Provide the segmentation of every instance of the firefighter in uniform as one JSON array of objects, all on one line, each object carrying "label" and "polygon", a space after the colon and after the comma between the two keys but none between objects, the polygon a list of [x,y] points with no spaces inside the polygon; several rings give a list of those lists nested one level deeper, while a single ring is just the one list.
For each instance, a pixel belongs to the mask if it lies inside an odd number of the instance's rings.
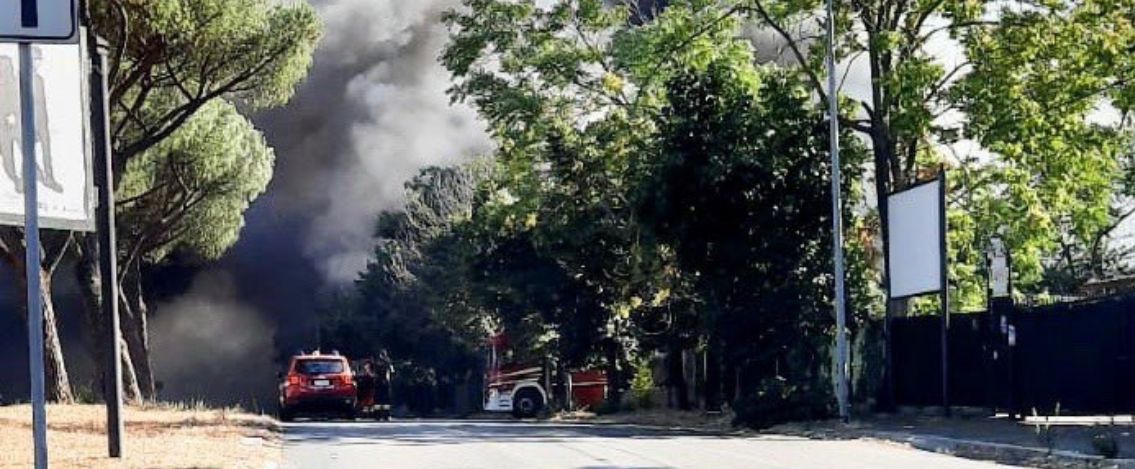
[{"label": "firefighter in uniform", "polygon": [[375,379],[374,392],[375,413],[377,418],[381,420],[390,420],[390,415],[392,402],[391,395],[391,377],[393,373],[393,364],[386,350],[381,350],[378,358],[374,364],[373,371]]},{"label": "firefighter in uniform", "polygon": [[364,416],[368,416],[374,413],[375,400],[376,378],[373,364],[371,360],[367,360],[363,362],[362,369],[359,374],[355,377],[357,393],[357,403],[359,409]]}]

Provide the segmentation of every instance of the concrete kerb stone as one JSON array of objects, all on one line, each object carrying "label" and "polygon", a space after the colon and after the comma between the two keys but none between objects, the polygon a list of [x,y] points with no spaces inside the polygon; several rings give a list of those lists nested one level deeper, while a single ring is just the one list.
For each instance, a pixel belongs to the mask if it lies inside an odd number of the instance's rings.
[{"label": "concrete kerb stone", "polygon": [[868,437],[905,444],[917,449],[945,454],[971,459],[989,460],[1007,464],[1022,464],[1036,467],[1053,468],[1110,468],[1135,469],[1135,459],[1106,459],[1097,455],[1088,455],[1072,451],[1058,450],[1049,451],[1045,449],[1001,443],[933,436],[887,431],[867,431],[862,433]]},{"label": "concrete kerb stone", "polygon": [[755,432],[743,429],[725,431],[686,427],[619,423],[599,418],[587,421],[562,420],[554,423],[567,424],[614,425],[645,430],[661,431],[680,431],[692,434],[743,437],[758,437],[763,435],[778,434],[816,439],[845,438],[849,437],[870,439],[905,445],[918,450],[950,455],[967,459],[984,460],[1005,464],[1022,465],[1033,467],[1060,469],[1074,468],[1097,469],[1135,469],[1135,459],[1107,459],[1100,456],[1064,450],[1049,450],[1042,448],[975,440],[892,431],[874,430],[853,426],[841,430],[823,429],[790,429],[782,426],[767,432]]}]

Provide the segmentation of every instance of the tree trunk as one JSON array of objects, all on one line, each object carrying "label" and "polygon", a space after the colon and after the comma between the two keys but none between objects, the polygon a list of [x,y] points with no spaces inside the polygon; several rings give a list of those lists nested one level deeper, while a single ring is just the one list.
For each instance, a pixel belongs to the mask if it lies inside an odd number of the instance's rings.
[{"label": "tree trunk", "polygon": [[[59,402],[68,403],[73,402],[73,395],[58,333],[58,326],[51,294],[51,281],[54,270],[70,244],[70,235],[65,236],[50,236],[43,239],[44,252],[50,253],[41,266],[41,291],[44,313],[44,339],[46,392],[49,399]],[[25,253],[23,246],[23,230],[15,228],[0,229],[0,255],[7,264],[12,267],[20,290],[21,305],[17,310],[26,324],[28,319],[27,302],[27,282],[24,274],[26,270]]]},{"label": "tree trunk", "polygon": [[738,373],[738,368],[733,361],[732,354],[728,352],[729,348],[727,345],[723,366],[722,385],[724,401],[730,405],[730,407],[735,407],[735,401],[737,397]]},{"label": "tree trunk", "polygon": [[[74,397],[70,384],[58,331],[58,325],[52,299],[51,274],[41,270],[41,298],[43,309],[44,355],[45,392],[48,400],[61,403],[74,403]],[[22,303],[19,310],[26,325],[29,318],[26,299],[27,282],[23,272],[24,266],[22,262],[18,269],[20,273],[16,275],[21,293]]]},{"label": "tree trunk", "polygon": [[52,299],[52,289],[51,274],[41,272],[42,280],[41,294],[43,303],[45,367],[45,375],[47,386],[48,399],[58,403],[70,404],[74,402],[74,396],[69,379],[58,330],[58,324]]},{"label": "tree trunk", "polygon": [[[106,320],[101,307],[101,278],[98,267],[99,253],[96,236],[85,235],[80,239],[78,261],[75,267],[75,273],[83,305],[88,344],[95,359],[96,379],[101,385],[97,391],[101,394],[105,388],[107,378],[105,366],[106,361],[108,332],[105,326]],[[119,345],[121,349],[123,392],[123,401],[130,403],[141,403],[141,393],[133,364],[125,341],[121,340]]]},{"label": "tree trunk", "polygon": [[677,339],[672,339],[669,345],[666,358],[667,368],[667,384],[670,389],[670,393],[674,396],[675,400],[674,405],[681,410],[690,410],[690,403],[688,389],[685,373],[684,351],[681,343]]},{"label": "tree trunk", "polygon": [[606,371],[608,386],[608,405],[613,410],[617,410],[621,408],[621,379],[619,367],[619,342],[616,336],[608,339],[605,347],[606,363]]},{"label": "tree trunk", "polygon": [[123,336],[127,343],[143,399],[152,400],[156,399],[156,389],[153,372],[147,322],[148,308],[143,297],[140,269],[136,261],[125,277],[122,287],[122,300],[121,298]]},{"label": "tree trunk", "polygon": [[130,355],[128,345],[125,339],[121,339],[119,343],[122,366],[123,401],[129,404],[141,404],[143,401],[143,396],[137,378],[137,373]]},{"label": "tree trunk", "polygon": [[721,354],[720,339],[716,334],[712,334],[709,338],[708,348],[706,352],[705,367],[705,388],[704,392],[705,398],[705,409],[708,411],[719,411],[722,407],[721,388],[722,390],[721,369]]}]

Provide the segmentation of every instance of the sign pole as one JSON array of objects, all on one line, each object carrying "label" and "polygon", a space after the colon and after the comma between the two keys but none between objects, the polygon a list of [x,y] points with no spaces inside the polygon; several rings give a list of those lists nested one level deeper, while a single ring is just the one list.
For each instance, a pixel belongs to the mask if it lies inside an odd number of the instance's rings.
[{"label": "sign pole", "polygon": [[827,0],[827,48],[828,90],[830,133],[832,212],[832,227],[836,325],[837,342],[836,347],[837,351],[836,390],[840,417],[845,424],[850,420],[848,367],[849,357],[846,318],[844,275],[844,264],[842,240],[842,215],[839,143],[839,117],[835,59],[834,54],[835,30],[834,0]]},{"label": "sign pole", "polygon": [[43,314],[41,290],[41,265],[38,214],[38,175],[36,157],[36,132],[34,88],[35,64],[33,60],[32,45],[26,41],[18,44],[20,61],[21,124],[22,128],[21,145],[23,153],[22,172],[25,202],[25,258],[27,293],[27,319],[29,346],[31,394],[33,417],[33,432],[36,469],[47,468],[46,420],[45,398]]},{"label": "sign pole", "polygon": [[949,417],[951,413],[949,397],[949,359],[948,354],[949,350],[948,343],[949,319],[949,288],[947,263],[948,253],[946,203],[946,173],[945,168],[941,166],[938,176],[939,181],[940,253],[940,278],[941,284],[940,288],[941,326],[941,361],[942,403],[945,416]]}]

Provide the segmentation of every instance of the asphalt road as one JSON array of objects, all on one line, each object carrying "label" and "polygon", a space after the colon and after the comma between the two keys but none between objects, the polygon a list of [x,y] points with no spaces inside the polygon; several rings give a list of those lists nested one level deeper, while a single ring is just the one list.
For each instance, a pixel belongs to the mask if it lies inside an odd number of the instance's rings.
[{"label": "asphalt road", "polygon": [[367,422],[299,422],[286,425],[283,469],[313,468],[540,469],[660,469],[664,468],[699,469],[789,469],[812,468],[837,469],[885,469],[990,468],[998,466],[871,441],[819,441],[772,435],[746,438],[702,435],[619,426],[546,424],[542,423],[427,420],[423,421]]}]

